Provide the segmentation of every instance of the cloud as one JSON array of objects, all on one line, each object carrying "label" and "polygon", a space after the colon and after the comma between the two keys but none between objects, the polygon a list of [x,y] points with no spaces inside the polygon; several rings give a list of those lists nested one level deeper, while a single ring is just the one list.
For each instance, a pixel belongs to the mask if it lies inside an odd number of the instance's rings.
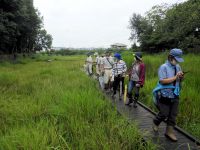
[{"label": "cloud", "polygon": [[170,3],[170,4],[181,1],[179,0],[119,0],[34,0],[34,4],[36,8],[38,8],[44,18],[44,25],[47,30],[54,37],[53,46],[78,47],[108,47],[112,44],[118,42],[126,44],[130,46],[131,42],[129,40],[130,32],[128,28],[129,19],[134,12],[138,13],[143,14],[147,11],[153,6],[157,4],[166,3]]}]

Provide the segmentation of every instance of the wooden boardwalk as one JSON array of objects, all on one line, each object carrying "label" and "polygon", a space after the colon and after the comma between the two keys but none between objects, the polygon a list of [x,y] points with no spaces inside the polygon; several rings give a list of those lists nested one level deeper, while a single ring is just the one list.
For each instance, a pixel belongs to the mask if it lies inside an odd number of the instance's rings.
[{"label": "wooden boardwalk", "polygon": [[[152,128],[153,120],[154,116],[155,118],[156,113],[151,110],[141,102],[138,102],[137,108],[134,108],[132,105],[127,107],[122,99],[121,102],[117,96],[114,100],[111,96],[111,93],[104,93],[107,98],[111,101],[113,105],[117,110],[119,114],[126,118],[130,121],[135,121],[138,125],[138,126],[142,133],[144,133],[144,140],[152,139],[152,142],[158,145],[158,150],[200,150],[200,141],[176,125],[175,129],[175,133],[178,139],[178,141],[177,142],[173,142],[166,138],[164,134],[165,132],[166,127],[166,123],[162,122],[159,127],[159,132],[155,133]],[[96,80],[98,78],[95,76],[91,77]],[[117,92],[116,96],[120,95]]]},{"label": "wooden boardwalk", "polygon": [[130,120],[137,122],[139,129],[143,132],[141,133],[145,133],[144,139],[152,139],[152,140],[155,144],[159,145],[159,150],[200,150],[199,146],[197,146],[198,141],[196,140],[188,134],[183,131],[184,130],[180,131],[178,126],[175,131],[176,136],[177,134],[178,142],[172,142],[164,136],[165,129],[166,127],[166,123],[161,123],[161,125],[159,127],[159,132],[157,133],[154,132],[152,128],[153,119],[155,115],[154,113],[149,110],[148,109],[145,105],[139,102],[137,108],[135,108],[132,106],[128,106],[124,105],[124,101],[122,99],[120,102],[118,98],[112,99],[110,95],[111,94],[106,94],[109,98],[114,106],[116,106],[118,112],[123,116]]}]

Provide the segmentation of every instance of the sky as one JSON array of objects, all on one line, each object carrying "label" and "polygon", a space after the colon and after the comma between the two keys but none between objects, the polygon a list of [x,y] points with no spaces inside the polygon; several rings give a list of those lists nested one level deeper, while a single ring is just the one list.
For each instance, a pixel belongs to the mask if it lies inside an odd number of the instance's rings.
[{"label": "sky", "polygon": [[88,48],[92,47],[99,48],[108,48],[111,44],[118,43],[128,44],[129,48],[132,43],[129,39],[130,36],[129,21],[133,13],[138,13],[143,15],[155,5],[165,3],[172,4],[185,1],[186,0],[34,0],[34,6],[39,10],[41,14],[44,18],[44,27],[47,31],[47,32],[53,36],[53,47],[63,47],[84,48]]}]

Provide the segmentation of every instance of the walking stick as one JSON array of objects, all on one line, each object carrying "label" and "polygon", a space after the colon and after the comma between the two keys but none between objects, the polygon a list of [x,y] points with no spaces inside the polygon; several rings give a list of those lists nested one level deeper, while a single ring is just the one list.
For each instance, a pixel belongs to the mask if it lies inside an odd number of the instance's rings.
[{"label": "walking stick", "polygon": [[125,84],[124,95],[124,105],[126,103],[127,91],[127,84]]},{"label": "walking stick", "polygon": [[[126,103],[127,95],[127,84],[125,84],[124,94],[124,105]],[[124,81],[124,84],[126,80],[126,75]]]},{"label": "walking stick", "polygon": [[119,100],[122,100],[122,87],[123,89],[122,85],[122,81],[120,77],[120,79],[119,88],[120,86],[119,91]]}]

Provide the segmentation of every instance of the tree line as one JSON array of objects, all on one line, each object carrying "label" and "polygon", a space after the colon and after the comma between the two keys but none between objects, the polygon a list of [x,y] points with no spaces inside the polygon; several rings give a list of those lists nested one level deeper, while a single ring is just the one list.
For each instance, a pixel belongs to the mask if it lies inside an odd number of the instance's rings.
[{"label": "tree line", "polygon": [[[149,52],[159,52],[167,49],[174,48],[181,48],[185,51],[190,52],[200,52],[200,0],[188,0],[188,1],[170,6],[171,5],[165,4],[155,6],[150,10],[143,16],[139,14],[134,13],[130,19],[130,24],[131,34],[130,39],[139,42],[141,50]],[[134,49],[136,46],[136,42],[132,45]]]},{"label": "tree line", "polygon": [[0,0],[0,55],[3,54],[29,53],[34,53],[35,51],[42,50],[43,48],[47,49],[51,47],[52,43],[52,36],[49,34],[47,32],[43,27],[43,19],[40,15],[39,11],[33,7],[33,0]]}]

